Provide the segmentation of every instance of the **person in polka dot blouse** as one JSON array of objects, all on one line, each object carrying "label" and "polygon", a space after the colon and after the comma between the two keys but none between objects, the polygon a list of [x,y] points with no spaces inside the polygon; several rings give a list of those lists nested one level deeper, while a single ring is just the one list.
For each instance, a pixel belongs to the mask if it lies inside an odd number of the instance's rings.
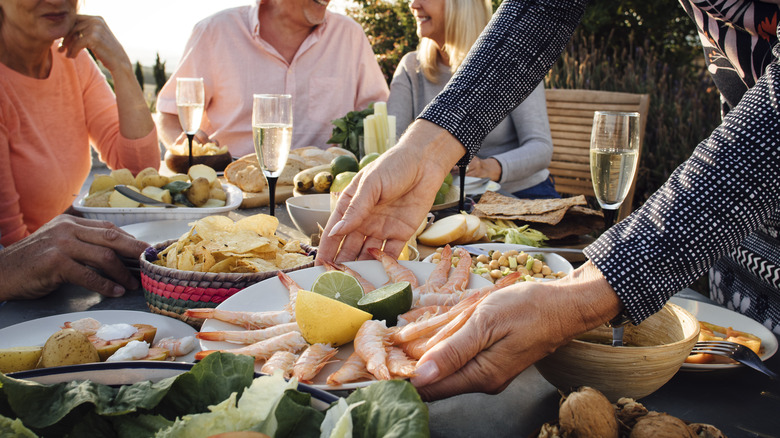
[{"label": "person in polka dot blouse", "polygon": [[[418,376],[412,380],[424,398],[432,400],[466,392],[501,392],[517,374],[578,334],[607,322],[622,313],[637,324],[660,309],[670,297],[700,277],[722,257],[736,250],[745,239],[776,221],[780,197],[780,107],[777,90],[780,85],[780,47],[773,48],[774,58],[763,74],[724,118],[722,123],[639,210],[610,229],[584,251],[589,260],[563,280],[545,283],[523,282],[495,292],[486,298],[461,330],[426,353],[418,363]],[[458,160],[468,162],[489,130],[533,90],[563,49],[584,11],[586,0],[505,0],[457,73],[391,150],[358,176],[343,193],[327,225],[318,253],[318,261],[368,259],[367,248],[383,245],[390,254],[397,254],[425,215],[444,176]]]}]

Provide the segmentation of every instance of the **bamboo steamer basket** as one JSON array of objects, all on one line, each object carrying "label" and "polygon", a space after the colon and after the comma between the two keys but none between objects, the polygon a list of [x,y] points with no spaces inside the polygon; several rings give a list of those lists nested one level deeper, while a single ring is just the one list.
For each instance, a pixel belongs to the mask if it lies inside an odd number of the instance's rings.
[{"label": "bamboo steamer basket", "polygon": [[543,377],[562,392],[567,394],[582,386],[589,386],[599,390],[613,403],[623,396],[638,400],[653,393],[671,379],[687,358],[698,338],[700,328],[697,319],[684,309],[669,302],[661,310],[637,326],[629,325],[625,327],[623,347],[611,347],[612,329],[602,326],[583,334],[536,363],[536,367]]}]

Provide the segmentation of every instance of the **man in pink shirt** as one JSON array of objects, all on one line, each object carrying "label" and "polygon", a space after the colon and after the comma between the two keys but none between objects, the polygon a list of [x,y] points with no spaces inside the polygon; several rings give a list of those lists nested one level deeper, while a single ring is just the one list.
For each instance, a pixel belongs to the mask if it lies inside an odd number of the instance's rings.
[{"label": "man in pink shirt", "polygon": [[179,65],[158,96],[156,122],[163,142],[168,146],[184,139],[178,119],[175,99],[176,77],[203,77],[205,89],[205,110],[201,131],[195,137],[202,143],[214,141],[227,146],[234,157],[254,152],[251,129],[252,95],[258,93],[283,93],[293,95],[293,148],[313,145],[324,149],[332,131],[331,120],[342,117],[349,111],[363,109],[373,102],[387,100],[389,89],[362,28],[353,19],[326,10],[329,0],[265,0],[254,5],[227,9],[205,19],[195,26]]}]

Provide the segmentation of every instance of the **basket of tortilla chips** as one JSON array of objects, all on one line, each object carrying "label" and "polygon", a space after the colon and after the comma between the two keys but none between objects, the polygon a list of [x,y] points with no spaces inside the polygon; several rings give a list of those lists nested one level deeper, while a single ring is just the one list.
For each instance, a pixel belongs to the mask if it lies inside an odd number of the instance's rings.
[{"label": "basket of tortilla chips", "polygon": [[260,214],[244,218],[236,222],[225,216],[211,216],[195,221],[189,231],[176,240],[169,240],[148,249],[140,258],[141,280],[148,308],[153,312],[177,318],[197,328],[202,324],[203,320],[186,317],[182,314],[189,308],[214,307],[237,292],[264,279],[275,276],[278,271],[288,272],[313,266],[313,248],[297,241],[287,241],[275,234],[279,221],[273,216]]}]

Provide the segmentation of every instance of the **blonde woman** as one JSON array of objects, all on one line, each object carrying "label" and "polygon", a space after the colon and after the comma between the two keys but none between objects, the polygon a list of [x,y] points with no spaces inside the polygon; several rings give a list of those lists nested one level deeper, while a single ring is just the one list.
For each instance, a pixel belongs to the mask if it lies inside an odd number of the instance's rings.
[{"label": "blonde woman", "polygon": [[[394,74],[388,105],[388,113],[396,116],[398,138],[425,107],[445,86],[452,75],[466,58],[467,53],[491,18],[492,11],[490,0],[413,0],[410,4],[417,22],[417,33],[421,38],[419,49],[404,56]],[[547,118],[543,84],[539,83],[529,97],[496,126],[486,137],[477,156],[469,163],[467,175],[480,178],[487,177],[501,184],[503,190],[521,198],[546,198],[561,197],[555,190],[547,168],[552,156],[552,142]],[[489,75],[489,65],[484,72]]]}]

